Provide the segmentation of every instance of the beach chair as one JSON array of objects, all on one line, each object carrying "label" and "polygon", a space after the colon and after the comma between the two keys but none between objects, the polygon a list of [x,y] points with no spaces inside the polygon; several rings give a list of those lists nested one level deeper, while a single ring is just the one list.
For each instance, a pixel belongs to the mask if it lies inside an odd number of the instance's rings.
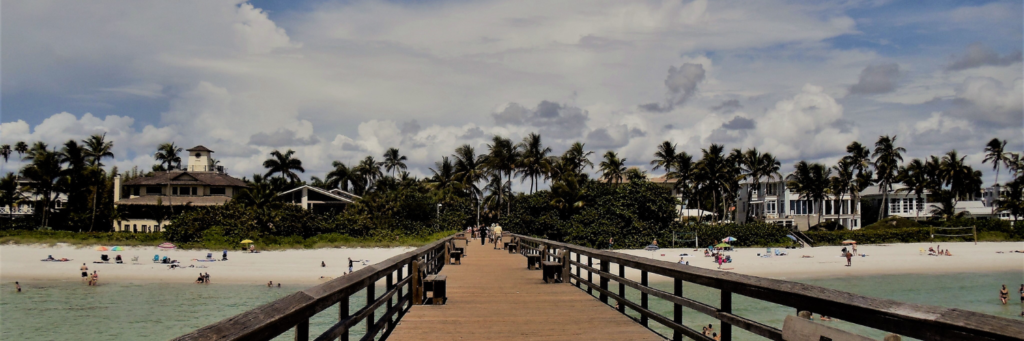
[{"label": "beach chair", "polygon": [[131,258],[131,262],[134,264],[140,264],[139,260],[139,256],[134,256]]},{"label": "beach chair", "polygon": [[160,258],[159,255],[154,255],[153,260],[154,263],[156,263],[160,262]]},{"label": "beach chair", "polygon": [[208,253],[206,257],[207,260],[212,260],[213,258],[212,253]]},{"label": "beach chair", "polygon": [[123,264],[123,261],[121,255],[116,255],[115,260],[116,264]]},{"label": "beach chair", "polygon": [[109,263],[110,260],[108,255],[104,254],[102,254],[101,257],[101,261],[104,263]]}]

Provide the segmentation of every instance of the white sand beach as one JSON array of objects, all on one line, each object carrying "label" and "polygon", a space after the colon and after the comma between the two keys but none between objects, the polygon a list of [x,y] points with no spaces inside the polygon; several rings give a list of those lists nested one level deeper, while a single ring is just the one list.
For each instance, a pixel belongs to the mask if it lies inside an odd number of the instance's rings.
[{"label": "white sand beach", "polygon": [[[97,251],[90,247],[30,245],[0,245],[0,282],[43,280],[80,281],[79,267],[85,262],[90,271],[98,269],[101,281],[191,283],[202,272],[210,274],[212,283],[263,284],[270,281],[292,284],[314,284],[324,281],[321,276],[333,278],[347,272],[347,258],[366,260],[371,264],[415,249],[411,247],[389,248],[338,248],[306,250],[265,251],[254,254],[229,250],[228,261],[200,262],[192,259],[203,259],[211,251],[215,259],[220,259],[221,250],[161,250],[154,247],[126,247],[125,251]],[[1024,250],[1024,242],[982,242],[975,245],[971,243],[944,243],[941,248],[950,250],[954,256],[929,256],[920,252],[936,245],[923,243],[903,244],[859,245],[858,252],[864,255],[853,258],[853,266],[847,268],[845,258],[840,257],[841,247],[833,246],[785,250],[789,255],[761,258],[756,255],[765,252],[765,248],[742,248],[727,253],[734,262],[721,265],[724,271],[781,279],[792,278],[815,278],[893,274],[927,274],[1019,271],[1024,275],[1024,253],[1012,253],[1013,250]],[[696,251],[692,248],[666,248],[653,252],[638,250],[622,250],[618,252],[677,263],[680,254],[687,253],[695,256],[685,258],[693,266],[710,269],[718,269],[712,258],[703,256],[703,250]],[[169,270],[167,265],[151,262],[155,254],[179,260],[184,268]],[[112,258],[120,253],[126,264],[93,264],[105,253]],[[69,262],[41,262],[48,256],[73,259]],[[639,278],[638,272],[630,271],[626,277]],[[137,255],[141,261],[133,265],[130,258]],[[651,276],[652,281],[665,280],[659,276]],[[356,271],[364,266],[356,263]],[[321,260],[328,266],[320,267]],[[813,258],[802,258],[803,254]]]},{"label": "white sand beach", "polygon": [[[936,243],[858,245],[858,253],[865,256],[855,256],[850,267],[846,267],[846,259],[840,256],[843,246],[830,246],[796,249],[780,249],[789,255],[764,258],[757,256],[766,252],[766,248],[742,248],[724,253],[732,257],[733,263],[722,264],[723,271],[780,279],[793,278],[816,278],[900,274],[932,274],[978,272],[1001,272],[1020,271],[1024,277],[1024,253],[1012,253],[1013,249],[1024,251],[1024,242],[980,242],[976,245],[972,242],[941,243],[941,248],[950,250],[953,256],[927,256],[928,247],[937,247]],[[695,256],[683,258],[692,266],[710,269],[718,269],[713,257],[704,257],[703,249],[696,251],[692,248],[665,248],[653,252],[642,250],[624,250],[619,252],[666,261],[679,262],[680,254],[687,253]],[[627,274],[631,279],[636,274]],[[803,258],[804,254],[813,258]]]},{"label": "white sand beach", "polygon": [[[125,247],[125,251],[95,251],[94,246],[82,248],[59,244],[52,247],[41,245],[9,245],[0,245],[0,282],[43,280],[81,280],[80,268],[84,262],[91,272],[97,269],[101,283],[114,281],[192,283],[198,276],[199,272],[209,273],[213,283],[264,284],[269,281],[291,284],[303,283],[314,284],[325,281],[319,277],[338,277],[348,271],[348,258],[355,260],[368,260],[372,264],[415,249],[411,247],[387,248],[336,248],[305,250],[263,251],[259,253],[244,253],[240,251],[228,251],[228,261],[220,261],[223,250],[162,250],[155,247]],[[170,270],[166,264],[154,263],[151,258],[156,254],[178,260],[184,268]],[[74,260],[67,262],[42,262],[49,254],[58,259],[66,258]],[[93,264],[94,260],[99,262],[101,254],[107,254],[111,260],[109,264]],[[214,262],[200,262],[193,259],[205,260],[207,253],[213,253]],[[125,264],[116,264],[113,260],[117,254],[122,256]],[[139,264],[132,264],[131,259],[134,255],[139,257]],[[353,269],[358,270],[363,267],[362,263],[356,263]],[[189,266],[206,266],[206,268],[190,268]],[[326,263],[327,267],[321,267],[321,261]]]}]

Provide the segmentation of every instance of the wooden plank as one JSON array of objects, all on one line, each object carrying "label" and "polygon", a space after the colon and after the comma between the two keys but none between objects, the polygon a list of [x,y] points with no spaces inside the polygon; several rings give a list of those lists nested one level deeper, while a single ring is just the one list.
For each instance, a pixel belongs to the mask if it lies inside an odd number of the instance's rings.
[{"label": "wooden plank", "polygon": [[582,293],[571,284],[545,284],[537,272],[526,270],[522,265],[522,257],[485,246],[470,244],[475,256],[465,259],[462,266],[445,267],[440,274],[447,276],[447,304],[439,306],[428,305],[411,307],[391,334],[388,340],[644,340],[664,340],[660,336],[613,309]]}]

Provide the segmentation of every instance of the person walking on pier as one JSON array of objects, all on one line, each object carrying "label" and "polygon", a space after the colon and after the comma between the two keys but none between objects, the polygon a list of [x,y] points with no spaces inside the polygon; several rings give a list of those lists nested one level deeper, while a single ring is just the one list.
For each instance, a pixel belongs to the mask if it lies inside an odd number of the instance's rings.
[{"label": "person walking on pier", "polygon": [[487,237],[487,230],[485,227],[481,226],[480,229],[480,235],[481,245],[485,245]]}]

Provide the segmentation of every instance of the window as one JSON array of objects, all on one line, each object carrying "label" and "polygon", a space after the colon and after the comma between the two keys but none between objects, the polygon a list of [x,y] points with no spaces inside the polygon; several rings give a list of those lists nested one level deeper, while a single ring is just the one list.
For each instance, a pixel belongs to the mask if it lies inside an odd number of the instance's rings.
[{"label": "window", "polygon": [[60,209],[62,206],[62,202],[60,200],[56,200],[58,201],[55,201],[55,208]]},{"label": "window", "polygon": [[149,186],[151,187],[146,187],[146,193],[147,195],[152,194],[162,194],[162,189],[161,187]]},{"label": "window", "polygon": [[902,212],[906,213],[910,212],[910,207],[909,209],[910,201],[909,199],[902,199]]},{"label": "window", "polygon": [[199,195],[198,187],[191,187],[191,195]]},{"label": "window", "polygon": [[214,187],[210,188],[210,194],[213,195],[225,195],[226,193],[226,189],[222,187]]},{"label": "window", "polygon": [[172,195],[178,195],[178,187],[172,187]]},{"label": "window", "polygon": [[892,213],[899,213],[900,207],[900,199],[890,199],[889,212]]},{"label": "window", "polygon": [[768,183],[765,188],[766,195],[777,195],[777,186],[774,184]]},{"label": "window", "polygon": [[141,195],[140,194],[140,188],[138,187],[133,187],[132,190],[132,195],[137,196]]},{"label": "window", "polygon": [[161,232],[161,227],[158,225],[154,225],[155,227],[154,232],[158,232],[157,233]]},{"label": "window", "polygon": [[148,232],[147,230],[148,226],[147,225],[143,225],[142,224],[141,229],[143,233]]},{"label": "window", "polygon": [[765,212],[768,214],[776,214],[776,207],[777,203],[774,201],[770,201],[766,203]]},{"label": "window", "polygon": [[201,157],[201,153],[200,152],[196,152],[195,155],[196,158],[200,158]]}]

